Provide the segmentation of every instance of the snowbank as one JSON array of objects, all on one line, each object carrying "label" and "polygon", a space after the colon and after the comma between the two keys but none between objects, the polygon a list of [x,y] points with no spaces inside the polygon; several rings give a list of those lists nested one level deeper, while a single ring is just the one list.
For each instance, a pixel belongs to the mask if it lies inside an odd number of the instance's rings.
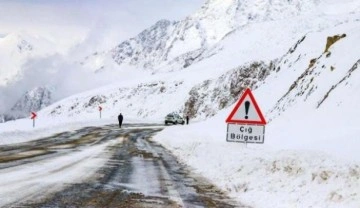
[{"label": "snowbank", "polygon": [[[226,132],[225,115],[223,115],[208,121],[187,126],[170,127],[161,132],[153,139],[172,151],[181,161],[191,166],[194,170],[207,178],[241,202],[254,207],[335,207],[357,207],[360,203],[360,166],[358,162],[350,162],[320,151],[305,150],[301,147],[297,149],[293,146],[293,150],[283,147],[298,139],[295,132],[291,133],[287,132],[287,142],[282,146],[274,146],[268,143],[274,140],[274,131],[284,126],[273,124],[266,126],[265,145],[248,145],[226,142]],[[358,140],[354,145],[359,146],[360,142]],[[313,144],[314,149],[321,145]],[[359,155],[355,152],[350,153],[354,155]]]}]

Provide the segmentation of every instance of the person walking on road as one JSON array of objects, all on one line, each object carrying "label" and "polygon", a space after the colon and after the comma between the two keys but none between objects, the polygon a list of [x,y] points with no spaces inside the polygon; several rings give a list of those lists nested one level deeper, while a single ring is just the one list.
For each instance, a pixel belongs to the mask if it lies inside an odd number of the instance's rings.
[{"label": "person walking on road", "polygon": [[186,123],[188,126],[189,122],[189,116],[187,114],[186,119]]},{"label": "person walking on road", "polygon": [[123,115],[120,113],[118,117],[119,125],[120,129],[121,128],[123,120]]}]

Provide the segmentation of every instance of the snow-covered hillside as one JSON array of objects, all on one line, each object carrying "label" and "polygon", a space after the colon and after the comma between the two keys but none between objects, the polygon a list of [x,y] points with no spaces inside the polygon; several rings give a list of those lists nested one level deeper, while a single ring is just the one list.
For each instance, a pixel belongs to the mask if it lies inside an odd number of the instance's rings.
[{"label": "snow-covered hillside", "polygon": [[212,180],[238,200],[248,205],[256,207],[309,207],[358,208],[360,203],[360,171],[359,136],[360,112],[357,107],[360,100],[359,94],[360,86],[360,57],[355,51],[360,50],[360,44],[355,44],[359,39],[360,24],[358,20],[349,24],[344,24],[319,32],[311,32],[300,38],[286,54],[279,59],[273,72],[266,78],[265,82],[253,92],[269,123],[266,127],[265,145],[249,145],[225,142],[226,128],[225,120],[232,108],[228,108],[218,112],[218,114],[204,122],[200,122],[186,127],[173,127],[167,129],[155,137],[155,140],[163,144],[179,157],[181,161],[191,165],[196,171]]},{"label": "snow-covered hillside", "polygon": [[302,1],[298,0],[294,1],[248,0],[244,1],[234,0],[208,0],[201,9],[194,14],[181,21],[173,22],[166,20],[162,20],[158,22],[153,26],[145,30],[137,36],[121,43],[114,48],[106,52],[98,52],[86,57],[82,64],[95,70],[114,68],[113,64],[114,62],[121,66],[130,65],[152,70],[156,71],[169,71],[183,69],[216,53],[214,50],[215,45],[230,33],[243,26],[254,23],[259,22],[280,20],[297,16],[303,14],[313,14],[320,2],[315,0]]},{"label": "snow-covered hillside", "polygon": [[[155,138],[198,172],[204,175],[240,201],[255,207],[357,207],[360,203],[359,135],[360,111],[357,107],[360,100],[360,43],[360,2],[356,0],[337,1],[333,0],[282,1],[278,0],[208,0],[200,10],[181,21],[173,22],[162,20],[132,39],[128,40],[105,52],[96,52],[81,61],[83,66],[91,68],[99,74],[105,71],[117,70],[121,72],[116,83],[69,97],[53,104],[39,112],[39,121],[54,123],[99,119],[98,105],[103,107],[102,117],[115,120],[120,111],[126,119],[135,119],[162,123],[165,115],[174,111],[191,117],[191,125],[187,127],[169,127]],[[251,88],[268,122],[264,145],[249,145],[247,149],[241,144],[225,143],[226,129],[225,119],[246,87]],[[0,126],[1,131],[12,125],[5,123]]]},{"label": "snow-covered hillside", "polygon": [[[195,91],[191,88],[202,84],[208,80],[214,80],[227,73],[230,69],[241,68],[245,69],[250,65],[263,62],[271,68],[270,63],[275,64],[277,59],[283,56],[296,41],[310,32],[322,31],[340,24],[354,21],[357,17],[354,9],[347,11],[343,9],[340,14],[333,12],[331,8],[334,4],[329,1],[270,1],[266,0],[252,1],[241,1],[229,0],[225,1],[214,0],[205,2],[203,7],[193,14],[181,21],[173,22],[166,20],[160,20],[153,26],[145,30],[137,36],[121,43],[109,51],[101,52],[95,52],[81,61],[83,68],[90,69],[98,73],[101,80],[100,74],[114,70],[126,75],[122,75],[118,78],[119,82],[127,80],[132,71],[148,69],[152,73],[178,71],[185,68],[188,73],[180,73],[170,74],[160,77],[152,77],[150,82],[146,83],[147,74],[138,75],[145,78],[140,82],[145,85],[150,85],[154,82],[161,82],[165,80],[183,81],[188,88],[181,88],[173,95],[178,98],[177,105],[169,109],[165,108],[161,113],[156,114],[156,110],[150,109],[134,99],[128,99],[119,106],[115,105],[111,108],[123,109],[131,103],[138,103],[140,108],[132,104],[137,112],[132,115],[163,117],[167,111],[181,111],[192,114],[191,116],[214,115],[216,111],[230,105],[241,92],[241,88],[237,90],[226,104],[219,104],[219,100],[215,101],[219,107],[209,107],[213,104],[203,104],[202,114],[196,115],[190,107]],[[1,74],[12,73],[10,77],[21,77],[21,71],[19,66],[14,66],[17,70],[9,70]],[[207,74],[196,79],[189,81],[188,76],[196,76],[197,73]],[[138,88],[139,81],[135,80],[130,88]],[[45,70],[51,70],[59,63],[52,63]],[[24,62],[12,60],[11,64],[15,62],[20,65]],[[140,99],[147,97],[139,92]],[[107,97],[107,92],[101,94]]]},{"label": "snow-covered hillside", "polygon": [[[171,29],[181,23],[196,19],[206,25],[219,21],[226,25],[234,25],[223,34],[216,36],[221,38],[208,44],[213,46],[211,50],[207,50],[208,58],[188,66],[187,70],[177,71],[152,75],[139,75],[142,79],[129,80],[127,75],[132,73],[125,67],[123,72],[124,76],[119,78],[120,83],[78,96],[74,96],[52,106],[45,111],[45,115],[58,116],[85,117],[92,116],[100,103],[109,112],[108,116],[116,116],[119,111],[125,112],[132,117],[155,118],[161,120],[166,113],[176,111],[199,119],[215,115],[217,111],[227,107],[236,101],[244,88],[249,87],[255,89],[264,86],[274,87],[280,90],[269,90],[268,94],[274,94],[267,102],[270,108],[274,108],[268,115],[269,121],[281,113],[279,108],[286,108],[302,98],[294,96],[300,92],[293,90],[290,94],[286,94],[290,88],[307,74],[311,72],[311,76],[305,77],[316,85],[317,79],[311,77],[321,74],[321,68],[329,68],[335,73],[330,73],[339,81],[346,75],[343,70],[347,71],[357,62],[355,47],[344,60],[336,51],[338,45],[345,44],[345,49],[357,36],[357,29],[359,25],[359,16],[356,9],[350,8],[346,14],[342,13],[328,14],[332,7],[331,1],[307,1],[302,4],[293,1],[285,3],[271,1],[208,1],[203,8],[179,23],[173,23],[163,20],[133,39],[120,45],[127,46],[126,53],[145,57],[137,60],[143,60],[150,50],[154,54],[163,54],[159,50],[165,50],[167,46],[167,40],[173,36],[169,36],[165,30]],[[240,24],[237,20],[243,16],[243,9],[249,12],[253,10],[258,13],[256,17]],[[319,102],[336,82],[321,87],[325,89],[313,96]],[[328,38],[336,36],[346,36],[335,42],[324,54]],[[137,47],[138,52],[134,52],[131,40],[148,48]],[[307,91],[317,91],[309,85],[297,84],[301,88],[307,87]],[[156,66],[162,68],[170,68],[174,65],[170,63]],[[101,97],[101,102],[90,102],[95,97]],[[153,50],[153,45],[159,40],[158,50]],[[103,58],[106,53],[99,53],[95,55]],[[216,26],[207,28],[209,30],[218,30]],[[195,44],[182,42],[186,47]],[[212,19],[215,13],[219,14],[217,19]],[[116,59],[119,63],[128,59]],[[149,55],[156,59],[157,55]],[[238,23],[230,24],[231,20]],[[170,48],[175,48],[174,42]],[[153,59],[148,63],[155,63]],[[312,61],[314,66],[309,67]],[[235,4],[238,8],[234,9]],[[122,69],[121,65],[117,68]]]}]

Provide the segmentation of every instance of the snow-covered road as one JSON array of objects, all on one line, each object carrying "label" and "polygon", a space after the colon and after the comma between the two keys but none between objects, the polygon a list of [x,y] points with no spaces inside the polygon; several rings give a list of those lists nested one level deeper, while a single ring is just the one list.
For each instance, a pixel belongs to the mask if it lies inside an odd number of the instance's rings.
[{"label": "snow-covered road", "polygon": [[0,146],[0,207],[26,206],[35,207],[159,207],[244,207],[236,203],[202,177],[194,174],[184,165],[177,162],[176,158],[161,146],[148,139],[164,127],[150,125],[146,126],[133,125],[120,129],[114,124],[101,127],[87,127],[71,132],[60,133],[50,137],[14,145]]}]

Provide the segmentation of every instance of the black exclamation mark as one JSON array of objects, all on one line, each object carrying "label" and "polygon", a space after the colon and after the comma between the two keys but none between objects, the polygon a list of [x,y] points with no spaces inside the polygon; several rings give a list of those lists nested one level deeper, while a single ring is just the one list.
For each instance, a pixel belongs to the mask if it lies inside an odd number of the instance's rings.
[{"label": "black exclamation mark", "polygon": [[245,112],[246,114],[245,119],[248,119],[248,113],[250,105],[250,103],[251,102],[247,101],[245,103]]}]

